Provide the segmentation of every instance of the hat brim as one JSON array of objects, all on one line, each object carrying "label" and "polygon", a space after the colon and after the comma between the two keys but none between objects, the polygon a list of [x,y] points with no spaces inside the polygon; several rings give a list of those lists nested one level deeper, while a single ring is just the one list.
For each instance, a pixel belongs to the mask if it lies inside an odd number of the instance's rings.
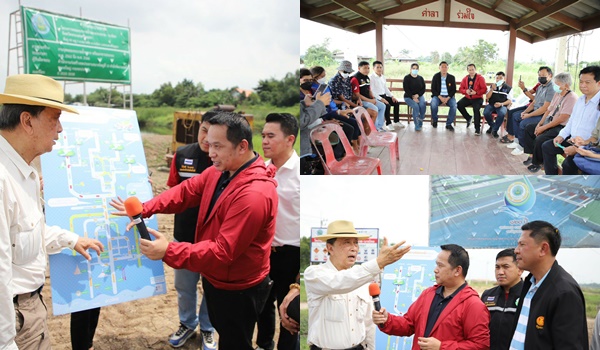
[{"label": "hat brim", "polygon": [[325,241],[335,238],[356,238],[359,240],[370,238],[371,236],[363,234],[349,233],[341,233],[337,234],[327,234],[316,237],[318,240]]},{"label": "hat brim", "polygon": [[7,94],[0,94],[0,104],[18,104],[27,105],[42,106],[54,108],[72,113],[79,114],[79,112],[73,107],[57,102],[40,98],[19,95]]}]

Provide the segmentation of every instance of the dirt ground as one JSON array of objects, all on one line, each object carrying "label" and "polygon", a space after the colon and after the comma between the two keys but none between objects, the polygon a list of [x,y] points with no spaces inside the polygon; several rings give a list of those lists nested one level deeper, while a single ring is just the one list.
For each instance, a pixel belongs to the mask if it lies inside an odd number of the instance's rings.
[{"label": "dirt ground", "polygon": [[[167,294],[106,307],[102,307],[99,323],[94,340],[94,350],[170,349],[167,339],[172,332],[176,330],[179,325],[176,291],[175,292],[173,269],[164,264],[167,287]],[[142,134],[142,135],[148,167],[152,174],[153,188],[155,195],[165,190],[168,172],[164,158],[167,149],[170,145],[171,135]],[[44,299],[48,307],[48,320],[51,336],[53,349],[58,350],[70,349],[70,315],[52,316],[51,290],[48,277],[43,292]],[[158,214],[158,230],[163,233],[171,240],[173,236],[173,216]],[[201,348],[200,336],[188,341],[182,349],[197,349]],[[276,329],[276,338],[279,333]],[[199,289],[201,296],[201,285]]]}]

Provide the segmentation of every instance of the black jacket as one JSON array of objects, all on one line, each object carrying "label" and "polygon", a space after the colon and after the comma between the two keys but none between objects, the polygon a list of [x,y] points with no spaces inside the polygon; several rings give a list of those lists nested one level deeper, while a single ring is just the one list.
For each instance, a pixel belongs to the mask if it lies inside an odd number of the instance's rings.
[{"label": "black jacket", "polygon": [[[431,84],[431,95],[432,97],[436,96],[440,96],[441,92],[441,73],[439,72],[433,76]],[[456,82],[454,76],[448,73],[446,77],[446,84],[448,92],[448,97],[453,97],[456,93]]]},{"label": "black jacket", "polygon": [[[585,302],[582,292],[577,282],[555,261],[548,275],[532,299],[525,338],[525,350],[535,349],[540,350],[585,350],[589,349]],[[520,301],[524,299],[531,286],[531,273],[525,279],[521,294]],[[512,328],[513,333],[516,328],[518,320],[517,316]],[[518,305],[517,315],[521,313],[522,303]]]},{"label": "black jacket", "polygon": [[489,326],[490,330],[490,350],[508,350],[510,345],[514,332],[510,332],[515,321],[517,313],[517,308],[523,284],[523,280],[519,282],[509,290],[508,298],[506,298],[506,294],[501,286],[494,287],[483,292],[481,299],[487,307],[491,317]]}]

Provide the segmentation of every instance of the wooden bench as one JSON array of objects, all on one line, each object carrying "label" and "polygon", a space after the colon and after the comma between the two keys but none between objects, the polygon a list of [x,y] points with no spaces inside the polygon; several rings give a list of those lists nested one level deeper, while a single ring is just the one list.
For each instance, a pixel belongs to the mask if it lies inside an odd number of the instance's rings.
[{"label": "wooden bench", "polygon": [[[408,106],[404,100],[403,79],[387,78],[388,87],[392,93],[395,92],[401,92],[400,97],[396,97],[400,105],[407,106],[407,113],[400,113],[400,118],[410,124],[412,117],[412,109]],[[432,122],[430,109],[431,103],[431,80],[425,80],[426,88],[424,96],[427,105],[430,108],[426,110],[425,119]],[[448,116],[449,106],[438,106],[438,121],[445,121]],[[457,83],[455,98],[457,103],[463,96],[463,94],[459,92],[460,80]],[[457,113],[454,123],[455,126],[457,121],[467,123],[458,110],[455,112]],[[481,110],[482,126],[484,121],[483,114]],[[441,108],[446,109],[446,113],[442,114]],[[484,95],[484,102],[482,105],[482,109],[486,104]],[[491,82],[486,82],[486,86],[490,86]],[[472,106],[467,106],[467,108],[472,108]]]}]

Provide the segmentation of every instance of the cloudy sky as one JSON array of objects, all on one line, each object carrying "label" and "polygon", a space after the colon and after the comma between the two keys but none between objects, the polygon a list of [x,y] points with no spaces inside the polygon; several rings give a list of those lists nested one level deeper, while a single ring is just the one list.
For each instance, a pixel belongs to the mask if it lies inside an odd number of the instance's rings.
[{"label": "cloudy sky", "polygon": [[[221,89],[236,86],[247,89],[255,88],[259,80],[273,77],[279,79],[289,72],[293,72],[298,67],[299,43],[299,7],[296,1],[266,0],[235,0],[219,1],[197,0],[182,0],[166,4],[162,0],[105,0],[101,1],[81,0],[21,0],[21,5],[56,13],[78,17],[81,13],[84,18],[121,26],[131,26],[132,78],[134,93],[150,93],[163,83],[171,81],[174,85],[185,78],[192,79],[195,83],[202,82],[207,89],[214,88]],[[19,8],[19,0],[1,0],[0,6],[0,88],[3,92],[6,73],[7,44],[9,14]],[[76,87],[68,87],[67,92],[75,91]],[[16,73],[16,66],[10,73]],[[88,91],[94,90],[94,84]]]},{"label": "cloudy sky", "polygon": [[[416,246],[428,246],[430,209],[429,196],[429,176],[404,176],[370,176],[367,181],[366,176],[306,176],[302,177],[301,196],[301,236],[310,236],[311,227],[320,227],[323,219],[328,223],[337,220],[350,220],[359,228],[379,228],[380,237],[387,236],[390,242],[398,242],[405,239],[408,244]],[[600,263],[600,249],[570,249],[564,248],[559,250],[557,261],[580,283],[600,283],[600,275],[597,271],[597,267]],[[500,249],[468,249],[471,261],[468,277],[472,279],[494,280],[494,269],[495,257]]]}]

